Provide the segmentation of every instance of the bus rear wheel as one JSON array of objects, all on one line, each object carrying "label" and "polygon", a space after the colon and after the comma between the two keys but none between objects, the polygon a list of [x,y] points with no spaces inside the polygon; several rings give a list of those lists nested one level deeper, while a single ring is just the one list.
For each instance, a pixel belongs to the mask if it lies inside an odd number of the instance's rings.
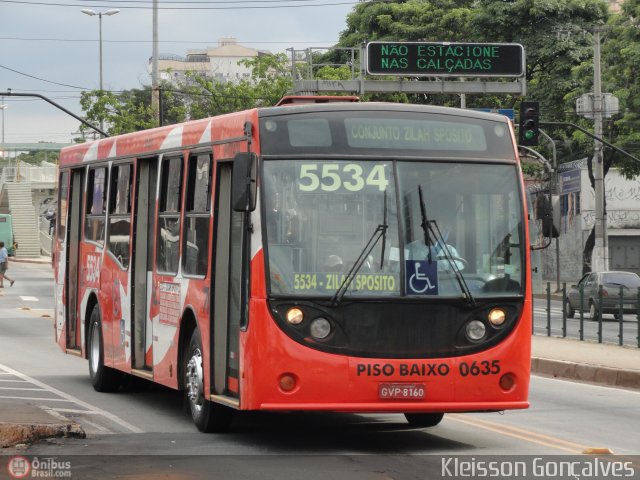
[{"label": "bus rear wheel", "polygon": [[202,346],[199,329],[197,327],[193,333],[183,359],[183,367],[185,399],[188,404],[194,424],[201,432],[215,432],[219,433],[228,431],[232,420],[233,410],[222,405],[207,400],[204,390],[204,376]]},{"label": "bus rear wheel", "polygon": [[444,413],[405,413],[404,415],[406,419],[411,426],[423,428],[429,427],[433,427],[439,424],[444,417]]},{"label": "bus rear wheel", "polygon": [[95,390],[101,392],[112,392],[118,389],[121,383],[122,377],[120,373],[104,364],[104,345],[102,333],[101,317],[98,305],[95,305],[90,316],[88,343],[87,347],[89,363],[89,371],[92,384]]}]

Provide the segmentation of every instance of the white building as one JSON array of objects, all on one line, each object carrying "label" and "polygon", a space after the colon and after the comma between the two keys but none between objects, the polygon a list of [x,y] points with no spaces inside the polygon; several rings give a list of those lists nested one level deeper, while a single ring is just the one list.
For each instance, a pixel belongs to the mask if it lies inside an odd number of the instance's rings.
[{"label": "white building", "polygon": [[[595,223],[595,193],[590,183],[587,166],[587,159],[561,165],[559,171],[559,192],[561,196],[562,220],[561,235],[559,240],[560,252],[560,277],[562,281],[575,282],[582,276],[583,251],[585,243]],[[640,176],[630,180],[623,177],[617,169],[611,168],[605,176],[605,190],[609,263],[609,270],[622,270],[640,273]],[[546,279],[556,278],[556,249],[554,240],[549,248],[542,251],[543,275]]]},{"label": "white building", "polygon": [[[236,38],[223,38],[218,41],[218,46],[195,50],[188,50],[185,57],[174,55],[160,54],[158,58],[158,67],[160,79],[175,82],[184,80],[186,72],[191,71],[221,82],[231,82],[236,83],[243,79],[250,79],[251,69],[238,63],[242,60],[250,59],[262,54],[268,53],[239,45]],[[151,71],[152,59],[149,60],[149,71]]]}]

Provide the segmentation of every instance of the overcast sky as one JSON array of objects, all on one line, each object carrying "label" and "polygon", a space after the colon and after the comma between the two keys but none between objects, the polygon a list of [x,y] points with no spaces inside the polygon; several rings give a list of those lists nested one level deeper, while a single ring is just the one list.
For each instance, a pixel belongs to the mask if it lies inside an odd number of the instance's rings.
[{"label": "overcast sky", "polygon": [[[121,9],[119,14],[102,17],[103,35],[103,81],[105,90],[125,90],[151,83],[147,68],[152,51],[152,1],[116,0],[0,0],[0,92],[8,91],[38,93],[46,96],[80,116],[79,96],[83,89],[91,90],[99,88],[99,17],[85,15],[79,10],[86,8],[102,12],[115,8]],[[175,3],[159,0],[159,53],[184,55],[188,49],[215,47],[220,37],[236,37],[241,45],[278,53],[292,47],[331,46],[337,42],[340,32],[345,29],[345,19],[357,0],[260,0],[251,3],[246,0],[227,1],[213,0],[181,0]],[[47,141],[70,142],[78,128],[79,122],[42,100],[11,97],[4,97],[4,137],[6,143]],[[297,6],[293,8],[275,8],[281,5]],[[174,10],[161,9],[169,6],[182,8]],[[242,8],[249,6],[269,7],[256,9]]]}]

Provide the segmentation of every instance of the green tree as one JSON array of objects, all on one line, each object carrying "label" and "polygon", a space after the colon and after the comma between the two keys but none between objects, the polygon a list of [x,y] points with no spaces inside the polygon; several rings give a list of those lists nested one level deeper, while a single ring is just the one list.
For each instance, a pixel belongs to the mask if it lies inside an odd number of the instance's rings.
[{"label": "green tree", "polygon": [[[406,0],[394,2],[380,2],[370,1],[358,3],[347,17],[345,30],[341,33],[338,46],[355,48],[367,42],[378,41],[470,41],[468,25],[473,11],[474,2],[467,0]],[[368,94],[363,96],[363,100],[378,100],[433,104],[455,106],[461,101],[457,95],[427,95],[423,94],[411,95],[397,94]],[[327,55],[334,62],[347,62],[346,52]],[[430,81],[430,78],[420,78],[419,81]]]},{"label": "green tree", "polygon": [[[606,93],[613,93],[619,100],[620,114],[604,121],[604,136],[607,141],[631,153],[637,157],[639,152],[640,104],[638,97],[640,93],[640,77],[637,71],[637,64],[640,59],[640,36],[637,25],[637,19],[640,12],[640,0],[628,0],[623,3],[620,13],[611,16],[602,36],[601,49],[602,91]],[[616,167],[624,177],[631,178],[640,174],[640,162],[631,159],[609,148],[603,148],[603,169],[605,178],[610,168]],[[592,91],[593,85],[593,59],[589,58],[573,71],[580,80],[578,90],[582,93]],[[591,186],[595,189],[595,181],[593,169],[593,141],[585,136],[574,134],[574,139],[584,145],[588,153],[588,169]],[[591,271],[592,250],[595,244],[595,225],[586,240],[583,255],[583,274]],[[592,128],[592,121],[580,120],[581,125],[588,129]],[[578,94],[568,97],[573,103]],[[604,198],[604,211],[606,216],[606,198]]]},{"label": "green tree", "polygon": [[[571,74],[572,70],[591,54],[589,41],[580,35],[561,35],[564,30],[605,21],[608,14],[607,3],[601,0],[449,0],[407,0],[390,3],[369,1],[358,3],[347,17],[347,28],[341,33],[339,47],[357,47],[366,42],[377,40],[410,41],[493,42],[521,43],[525,49],[527,61],[526,74],[528,85],[528,99],[541,101],[541,109],[548,118],[556,118],[564,113],[565,97],[577,84]],[[514,108],[519,97],[508,95],[467,95],[467,107]],[[415,103],[428,103],[453,106],[459,105],[458,95],[413,95],[407,99]],[[422,82],[430,78],[420,78]]]},{"label": "green tree", "polygon": [[20,153],[16,158],[18,162],[27,163],[33,165],[40,165],[42,162],[57,163],[59,158],[59,153],[54,151],[34,151],[26,153]]},{"label": "green tree", "polygon": [[[215,81],[208,77],[187,71],[185,81],[175,85],[165,81],[161,85],[161,103],[163,124],[170,124],[217,115],[254,107],[274,105],[291,87],[286,54],[277,55],[260,55],[240,62],[252,68],[251,79],[235,83]],[[114,135],[151,128],[157,126],[151,105],[151,86],[145,86],[140,89],[134,89],[121,92],[97,91],[83,92],[81,96],[81,106],[88,122],[98,126],[103,121],[108,134]],[[92,131],[87,126],[81,126],[81,131],[85,133]]]},{"label": "green tree", "polygon": [[[640,156],[640,73],[637,68],[640,63],[640,26],[638,20],[640,13],[640,0],[626,0],[623,4],[619,14],[612,16],[608,25],[608,31],[604,36],[602,44],[602,62],[603,92],[612,93],[619,99],[620,114],[606,124],[608,138],[612,143],[637,157]],[[631,178],[640,174],[640,162],[634,161],[612,150],[606,149],[605,152],[612,157],[611,161],[625,177]]]},{"label": "green tree", "polygon": [[[115,135],[148,128],[155,126],[155,121],[150,102],[150,93],[147,100],[144,91],[136,90],[125,91],[119,94],[108,91],[93,90],[95,91],[82,92],[80,102],[82,108],[85,113],[85,119],[90,123],[97,126],[103,122],[108,135]],[[83,134],[92,133],[92,129],[82,124],[79,129]]]},{"label": "green tree", "polygon": [[[550,119],[564,119],[566,109],[565,98],[580,85],[573,73],[573,69],[592,56],[591,40],[581,32],[588,25],[605,22],[608,16],[608,4],[601,0],[514,0],[510,1],[498,0],[478,0],[470,22],[470,29],[474,34],[474,40],[513,43],[519,43],[524,46],[526,57],[527,98],[539,101],[543,117]],[[515,98],[510,98],[511,106],[515,104]]]}]

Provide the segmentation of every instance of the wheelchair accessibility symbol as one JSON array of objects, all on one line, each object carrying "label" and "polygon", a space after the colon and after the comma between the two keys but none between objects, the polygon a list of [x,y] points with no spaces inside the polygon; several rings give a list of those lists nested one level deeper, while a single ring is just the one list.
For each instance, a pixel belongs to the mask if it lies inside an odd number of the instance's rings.
[{"label": "wheelchair accessibility symbol", "polygon": [[438,279],[437,260],[430,263],[426,261],[407,260],[405,263],[405,269],[407,294],[412,295],[438,295]]}]

